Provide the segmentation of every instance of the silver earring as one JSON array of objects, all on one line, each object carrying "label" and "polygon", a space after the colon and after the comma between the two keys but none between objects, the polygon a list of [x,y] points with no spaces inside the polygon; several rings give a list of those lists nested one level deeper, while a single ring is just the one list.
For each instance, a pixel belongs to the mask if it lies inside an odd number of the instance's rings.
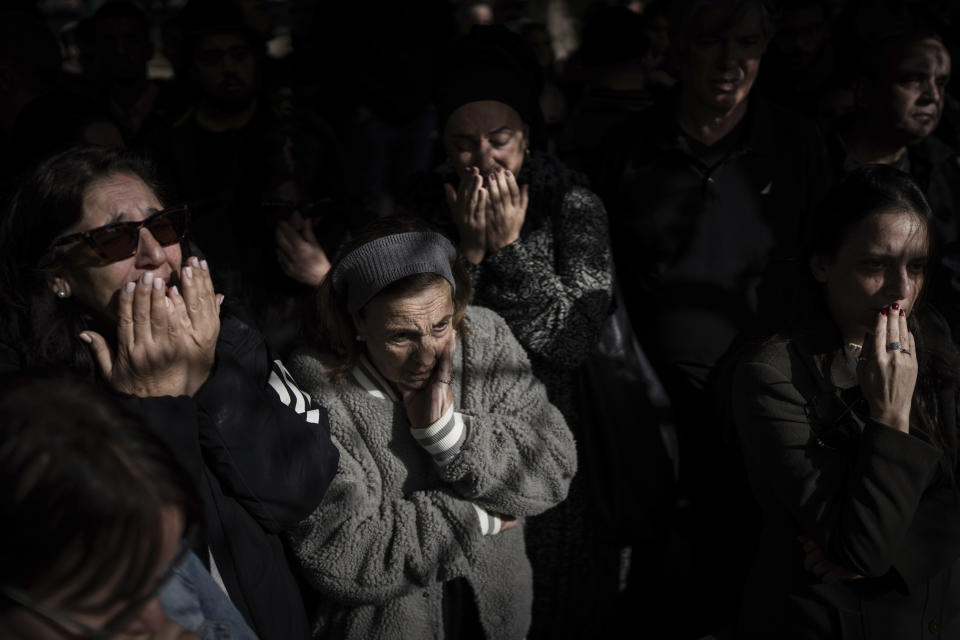
[{"label": "silver earring", "polygon": [[56,293],[57,297],[61,299],[64,299],[68,297],[68,293],[63,289],[59,289]]}]

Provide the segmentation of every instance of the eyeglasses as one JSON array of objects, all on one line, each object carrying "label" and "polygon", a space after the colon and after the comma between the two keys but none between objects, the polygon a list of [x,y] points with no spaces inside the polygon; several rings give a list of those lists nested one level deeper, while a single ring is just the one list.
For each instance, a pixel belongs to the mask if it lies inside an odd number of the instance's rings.
[{"label": "eyeglasses", "polygon": [[48,248],[49,256],[42,266],[48,266],[64,253],[55,251],[60,247],[82,240],[91,258],[100,265],[116,262],[135,255],[139,244],[139,231],[146,227],[161,246],[168,246],[181,241],[187,233],[189,222],[189,207],[184,205],[157,212],[141,221],[115,223],[68,235],[58,239]]},{"label": "eyeglasses", "polygon": [[144,608],[172,579],[177,569],[183,564],[191,550],[192,541],[196,535],[196,527],[191,527],[180,541],[177,552],[172,562],[148,592],[130,602],[101,629],[95,629],[54,608],[37,601],[22,591],[12,587],[0,585],[0,594],[59,627],[73,636],[89,640],[107,640],[123,632],[140,614]]}]

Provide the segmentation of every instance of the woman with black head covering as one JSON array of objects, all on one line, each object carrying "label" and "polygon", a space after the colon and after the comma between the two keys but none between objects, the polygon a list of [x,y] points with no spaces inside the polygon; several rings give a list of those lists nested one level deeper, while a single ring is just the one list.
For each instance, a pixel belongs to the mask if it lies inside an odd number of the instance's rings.
[{"label": "woman with black head covering", "polygon": [[[579,419],[571,398],[575,372],[594,348],[610,304],[612,280],[606,213],[600,199],[585,187],[585,179],[551,156],[533,150],[544,137],[538,101],[541,83],[535,58],[521,38],[501,26],[475,27],[455,50],[437,107],[446,161],[431,174],[415,182],[399,204],[402,211],[426,217],[456,238],[461,261],[474,283],[473,303],[491,308],[502,316],[528,353],[536,375],[546,384],[552,402],[561,409],[576,436]],[[534,620],[530,638],[544,634],[575,637],[598,630],[593,619],[613,598],[600,597],[605,585],[614,589],[618,559],[609,551],[603,558],[594,515],[589,509],[584,478],[576,478],[566,502],[530,522],[527,537],[535,579]],[[606,567],[613,579],[604,582],[600,576]]]}]

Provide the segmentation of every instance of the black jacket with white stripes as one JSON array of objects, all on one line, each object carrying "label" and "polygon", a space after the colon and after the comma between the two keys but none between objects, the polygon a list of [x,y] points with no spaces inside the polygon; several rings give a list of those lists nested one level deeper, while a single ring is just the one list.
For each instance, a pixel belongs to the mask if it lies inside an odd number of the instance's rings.
[{"label": "black jacket with white stripes", "polygon": [[[194,397],[127,398],[128,405],[143,417],[173,450],[195,481],[203,500],[206,540],[214,560],[213,572],[218,573],[229,595],[261,640],[307,639],[311,634],[304,603],[280,534],[313,513],[338,469],[339,453],[330,438],[326,409],[316,405],[307,394],[299,390],[280,361],[273,359],[261,334],[240,316],[228,313],[225,304],[216,351],[216,363],[211,375]],[[200,549],[200,557],[210,562],[206,549]]]}]

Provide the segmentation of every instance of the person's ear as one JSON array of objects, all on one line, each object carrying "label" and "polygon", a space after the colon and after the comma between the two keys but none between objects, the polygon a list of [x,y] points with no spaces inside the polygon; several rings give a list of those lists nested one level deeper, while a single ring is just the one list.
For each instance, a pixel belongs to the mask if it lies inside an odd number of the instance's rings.
[{"label": "person's ear", "polygon": [[354,326],[356,340],[364,342],[367,340],[367,336],[366,325],[363,318],[357,313],[352,313],[351,316]]},{"label": "person's ear", "polygon": [[47,282],[49,288],[57,297],[62,299],[70,297],[72,293],[70,285],[66,278],[59,276],[54,276],[52,275],[48,277]]},{"label": "person's ear", "polygon": [[831,261],[825,256],[821,254],[813,255],[809,260],[809,265],[812,274],[817,281],[821,283],[826,283],[828,276],[829,267]]}]

